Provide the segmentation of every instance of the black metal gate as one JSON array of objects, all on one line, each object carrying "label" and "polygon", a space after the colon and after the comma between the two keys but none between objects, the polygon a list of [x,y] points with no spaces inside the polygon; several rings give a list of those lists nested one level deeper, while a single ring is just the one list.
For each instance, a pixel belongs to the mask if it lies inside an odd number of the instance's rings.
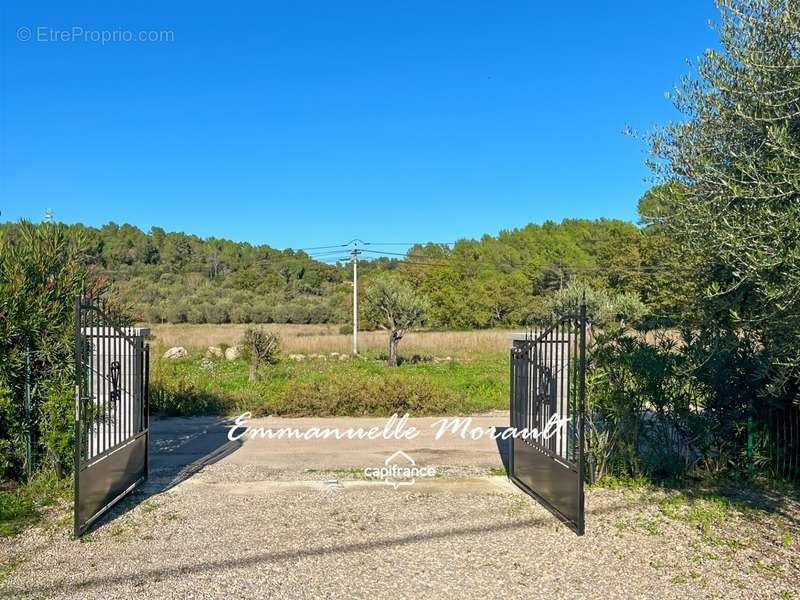
[{"label": "black metal gate", "polygon": [[75,301],[75,350],[76,370],[74,535],[79,537],[107,510],[147,479],[148,469],[148,394],[149,348],[134,328],[117,316],[99,299],[82,297]]},{"label": "black metal gate", "polygon": [[529,331],[519,339],[514,340],[511,352],[511,391],[510,414],[511,427],[519,431],[535,432],[539,435],[512,437],[509,449],[509,477],[516,485],[535,499],[580,536],[584,533],[584,436],[586,309],[584,305],[574,314],[565,316],[541,329]]}]

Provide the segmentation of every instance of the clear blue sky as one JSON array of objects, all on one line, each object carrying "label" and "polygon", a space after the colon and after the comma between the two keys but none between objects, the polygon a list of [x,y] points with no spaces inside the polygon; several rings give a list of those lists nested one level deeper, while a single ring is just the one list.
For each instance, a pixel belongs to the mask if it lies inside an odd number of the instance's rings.
[{"label": "clear blue sky", "polygon": [[[718,39],[707,23],[717,15],[712,0],[528,2],[3,2],[0,220],[40,219],[48,207],[58,220],[96,225],[113,221],[285,247],[304,247],[359,238],[375,241],[447,241],[563,217],[615,217],[634,220],[637,199],[647,187],[644,144],[621,133],[627,124],[641,130],[677,117],[664,95],[688,69],[686,64]],[[173,42],[93,42],[104,31],[173,31]],[[71,42],[51,38],[75,34]]]}]

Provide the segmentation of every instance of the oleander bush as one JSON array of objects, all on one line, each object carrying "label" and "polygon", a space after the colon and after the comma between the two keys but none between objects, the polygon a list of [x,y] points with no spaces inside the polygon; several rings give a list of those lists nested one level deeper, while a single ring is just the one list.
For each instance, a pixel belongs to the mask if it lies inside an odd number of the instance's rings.
[{"label": "oleander bush", "polygon": [[[48,223],[36,225],[22,221],[15,229],[0,231],[0,478],[20,478],[29,467],[33,470],[42,466],[54,467],[61,476],[69,471],[70,463],[66,449],[71,443],[74,403],[71,392],[65,392],[65,386],[74,378],[73,337],[75,298],[88,283],[89,277],[83,259],[85,246],[80,236],[70,236],[63,225]],[[30,419],[26,418],[24,406],[26,362],[29,362],[29,376],[31,396]],[[28,432],[32,439],[32,465],[26,465],[25,439]]]}]

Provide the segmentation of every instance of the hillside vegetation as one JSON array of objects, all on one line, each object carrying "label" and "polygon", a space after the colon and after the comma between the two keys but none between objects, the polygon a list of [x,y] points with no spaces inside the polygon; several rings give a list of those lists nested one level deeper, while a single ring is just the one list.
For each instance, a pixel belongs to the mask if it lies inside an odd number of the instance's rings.
[{"label": "hillside vegetation", "polygon": [[[110,223],[99,228],[67,225],[68,236],[85,238],[84,261],[95,274],[108,281],[121,304],[128,306],[138,320],[154,323],[345,323],[351,320],[351,270],[348,264],[322,262],[305,252],[213,238],[204,239],[182,232],[166,232],[156,226],[146,233],[131,225]],[[407,253],[366,249],[361,264],[360,287],[366,288],[377,273],[393,269],[430,299],[427,326],[454,329],[505,327],[519,324],[543,309],[543,298],[577,278],[614,291],[632,291],[652,300],[659,292],[653,268],[664,267],[658,237],[625,221],[600,219],[595,221],[571,219],[558,223],[533,224],[476,240],[460,240],[451,246],[429,244],[411,247]],[[19,224],[0,224],[0,232],[11,238],[18,234]]]}]

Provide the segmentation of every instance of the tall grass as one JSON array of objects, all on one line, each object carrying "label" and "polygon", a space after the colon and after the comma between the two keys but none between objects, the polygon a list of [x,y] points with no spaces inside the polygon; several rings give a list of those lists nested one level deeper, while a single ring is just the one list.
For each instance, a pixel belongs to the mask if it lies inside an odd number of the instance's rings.
[{"label": "tall grass", "polygon": [[[474,331],[425,331],[408,333],[400,343],[400,354],[429,354],[443,357],[447,356],[460,357],[474,354],[504,352],[510,347],[507,330],[478,330]],[[338,333],[341,326],[331,325],[264,324],[263,329],[276,334],[281,338],[281,348],[284,353],[313,354],[336,352],[347,353],[352,352],[352,335]],[[190,350],[205,350],[208,346],[233,345],[239,342],[248,325],[234,324],[218,325],[157,324],[149,326],[156,345],[167,347],[182,346]],[[383,352],[387,346],[387,334],[382,331],[359,332],[359,350]]]},{"label": "tall grass", "polygon": [[477,355],[468,361],[416,364],[407,363],[392,369],[374,358],[327,361],[312,359],[301,362],[283,360],[274,365],[264,365],[259,369],[257,382],[248,382],[248,368],[243,360],[203,359],[196,357],[173,360],[154,358],[151,371],[151,409],[167,415],[235,414],[250,410],[257,415],[310,416],[381,416],[408,412],[414,415],[466,414],[507,408],[508,396],[507,361],[504,354]]},{"label": "tall grass", "polygon": [[71,498],[72,488],[72,478],[58,479],[53,470],[41,470],[28,482],[5,489],[0,489],[0,537],[13,536],[41,519],[41,509],[60,503],[66,504]]}]

